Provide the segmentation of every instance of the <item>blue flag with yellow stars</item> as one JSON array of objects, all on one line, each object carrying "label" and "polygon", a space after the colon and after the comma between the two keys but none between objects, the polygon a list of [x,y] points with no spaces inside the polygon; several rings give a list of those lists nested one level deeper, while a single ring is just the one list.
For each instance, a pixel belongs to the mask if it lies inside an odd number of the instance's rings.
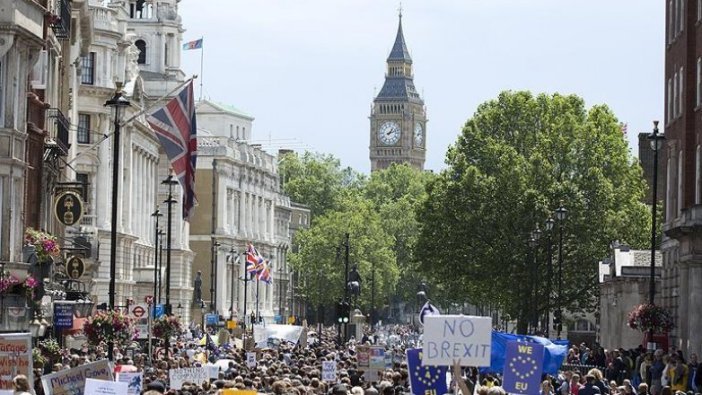
[{"label": "blue flag with yellow stars", "polygon": [[413,395],[442,395],[448,392],[446,379],[447,367],[426,366],[422,366],[422,348],[410,349],[406,350],[408,370],[410,381],[411,391]]},{"label": "blue flag with yellow stars", "polygon": [[540,386],[543,367],[544,355],[544,346],[537,343],[529,343],[523,342],[511,341],[507,343],[503,376],[503,387],[506,392],[512,394],[517,394],[538,395],[540,392]]}]

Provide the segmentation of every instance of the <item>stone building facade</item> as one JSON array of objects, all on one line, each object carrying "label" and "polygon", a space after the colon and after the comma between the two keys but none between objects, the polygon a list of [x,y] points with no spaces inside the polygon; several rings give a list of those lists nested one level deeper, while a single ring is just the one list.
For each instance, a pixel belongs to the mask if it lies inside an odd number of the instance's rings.
[{"label": "stone building facade", "polygon": [[253,243],[261,255],[271,261],[272,284],[250,281],[246,287],[246,312],[249,317],[258,308],[260,316],[270,324],[276,316],[285,317],[291,310],[291,273],[286,259],[290,246],[290,232],[292,209],[289,198],[281,193],[277,168],[277,158],[246,142],[251,139],[253,117],[232,107],[206,100],[197,103],[198,131],[198,155],[196,191],[201,203],[196,208],[190,231],[191,246],[196,255],[193,270],[202,272],[202,293],[206,312],[213,311],[221,315],[242,319],[244,312],[244,292],[245,264],[243,255],[249,242]]},{"label": "stone building facade", "polygon": [[665,94],[665,116],[661,123],[665,130],[666,144],[661,156],[665,169],[666,187],[661,193],[664,200],[664,218],[663,227],[664,235],[661,246],[663,257],[662,293],[655,302],[666,307],[673,313],[677,323],[676,328],[671,334],[671,343],[682,349],[684,353],[699,352],[702,347],[702,315],[697,313],[698,306],[702,305],[702,198],[702,116],[699,110],[702,106],[702,12],[700,2],[671,0],[664,2],[666,9],[664,90]]},{"label": "stone building facade", "polygon": [[402,28],[402,16],[401,13],[395,41],[387,61],[387,66],[384,85],[373,101],[370,118],[370,151],[371,171],[388,168],[392,163],[408,163],[415,168],[423,169],[426,153],[426,128],[427,124],[426,109],[422,100],[414,85],[414,78],[411,57],[406,45]]}]

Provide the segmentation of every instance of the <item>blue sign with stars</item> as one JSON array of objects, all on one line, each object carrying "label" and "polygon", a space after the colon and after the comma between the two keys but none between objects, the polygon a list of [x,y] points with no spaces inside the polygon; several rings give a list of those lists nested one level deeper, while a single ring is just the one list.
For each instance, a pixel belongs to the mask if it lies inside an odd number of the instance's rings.
[{"label": "blue sign with stars", "polygon": [[410,349],[406,350],[407,358],[408,371],[410,378],[411,391],[413,395],[442,395],[448,392],[446,379],[447,367],[429,366],[422,366],[422,348]]},{"label": "blue sign with stars", "polygon": [[533,343],[511,341],[507,343],[504,369],[503,374],[503,387],[505,391],[511,394],[515,394],[536,395],[540,393],[540,385],[543,368],[544,352],[544,345]]}]

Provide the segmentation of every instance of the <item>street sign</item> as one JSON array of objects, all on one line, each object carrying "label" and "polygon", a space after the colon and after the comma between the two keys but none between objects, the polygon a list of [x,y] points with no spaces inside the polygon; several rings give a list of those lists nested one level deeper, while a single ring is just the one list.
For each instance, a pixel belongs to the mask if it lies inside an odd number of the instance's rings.
[{"label": "street sign", "polygon": [[80,195],[74,191],[64,191],[55,198],[54,205],[54,214],[59,222],[66,226],[71,226],[79,222],[83,214],[84,204]]},{"label": "street sign", "polygon": [[64,303],[54,302],[54,327],[59,330],[66,329],[71,329],[73,326],[73,311],[74,305],[71,303]]},{"label": "street sign", "polygon": [[154,305],[154,311],[153,318],[159,318],[165,314],[165,306],[162,304],[158,304]]},{"label": "street sign", "polygon": [[71,256],[66,263],[66,269],[68,277],[75,280],[79,280],[85,272],[85,265],[81,258],[75,256]]},{"label": "street sign", "polygon": [[214,326],[218,324],[219,318],[217,314],[206,314],[206,324],[209,326]]},{"label": "street sign", "polygon": [[233,320],[228,320],[227,323],[227,329],[236,329],[237,327],[237,322]]},{"label": "street sign", "polygon": [[132,307],[132,314],[133,314],[135,318],[142,318],[146,312],[146,310],[142,307],[140,305],[136,305],[133,309]]},{"label": "street sign", "polygon": [[148,294],[145,298],[145,303],[149,304],[150,305],[154,304],[153,303],[153,296],[149,295]]}]

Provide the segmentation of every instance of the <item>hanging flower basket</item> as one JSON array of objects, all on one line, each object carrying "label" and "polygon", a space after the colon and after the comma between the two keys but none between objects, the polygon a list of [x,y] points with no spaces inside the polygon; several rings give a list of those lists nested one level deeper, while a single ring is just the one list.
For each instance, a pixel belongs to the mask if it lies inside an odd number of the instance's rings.
[{"label": "hanging flower basket", "polygon": [[61,251],[56,237],[44,232],[30,228],[25,229],[25,244],[34,246],[37,257],[40,262],[52,262],[52,257],[58,257]]},{"label": "hanging flower basket", "polygon": [[643,332],[653,331],[655,333],[663,333],[668,332],[674,328],[674,322],[672,317],[667,310],[660,306],[649,304],[642,304],[637,306],[629,313],[628,320],[628,326],[633,329]]},{"label": "hanging flower basket", "polygon": [[153,337],[161,339],[168,339],[172,337],[177,336],[182,332],[182,326],[179,320],[176,316],[163,316],[153,321],[152,325]]},{"label": "hanging flower basket", "polygon": [[131,319],[126,315],[118,311],[99,311],[88,319],[84,324],[83,331],[89,344],[95,346],[105,343],[112,342],[117,346],[125,346],[131,344],[132,341],[137,338],[138,332]]},{"label": "hanging flower basket", "polygon": [[33,350],[38,350],[47,358],[51,360],[56,359],[61,356],[61,349],[56,339],[50,338],[42,340],[37,342],[37,347]]}]

